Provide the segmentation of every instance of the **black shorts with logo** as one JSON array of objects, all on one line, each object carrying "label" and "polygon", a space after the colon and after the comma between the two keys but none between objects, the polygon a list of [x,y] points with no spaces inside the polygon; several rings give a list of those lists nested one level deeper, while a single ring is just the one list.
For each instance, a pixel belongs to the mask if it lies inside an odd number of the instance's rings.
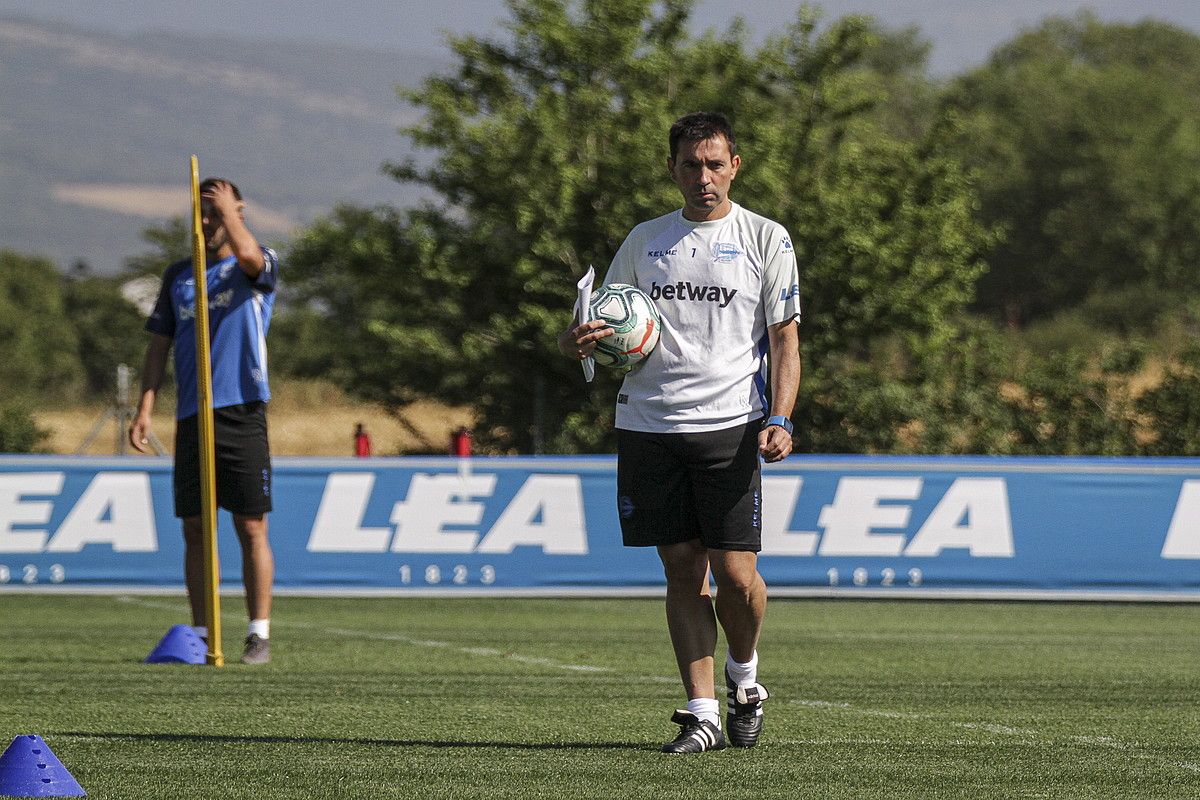
[{"label": "black shorts with logo", "polygon": [[758,445],[759,421],[718,431],[695,433],[649,433],[617,429],[618,465],[617,480],[618,508],[625,546],[653,546],[675,544],[697,539],[710,549],[758,552],[761,548],[761,471]]},{"label": "black shorts with logo", "polygon": [[[266,403],[259,401],[214,409],[215,484],[217,505],[239,515],[258,516],[271,511],[271,466],[267,432]],[[202,503],[200,490],[198,416],[193,416],[177,421],[175,447],[174,492],[176,516],[182,518],[200,516]]]}]

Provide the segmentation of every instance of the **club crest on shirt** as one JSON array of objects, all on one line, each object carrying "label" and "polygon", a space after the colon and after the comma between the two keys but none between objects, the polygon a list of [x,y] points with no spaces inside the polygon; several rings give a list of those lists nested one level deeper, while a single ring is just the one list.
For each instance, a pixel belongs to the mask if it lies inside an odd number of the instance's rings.
[{"label": "club crest on shirt", "polygon": [[731,263],[743,254],[736,244],[727,242],[716,242],[713,246],[713,261],[716,263],[726,264]]}]

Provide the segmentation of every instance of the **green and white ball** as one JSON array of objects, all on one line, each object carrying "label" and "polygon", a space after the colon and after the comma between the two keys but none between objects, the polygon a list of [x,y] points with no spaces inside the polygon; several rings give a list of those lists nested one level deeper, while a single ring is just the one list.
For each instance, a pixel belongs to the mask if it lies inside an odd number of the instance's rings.
[{"label": "green and white ball", "polygon": [[590,310],[592,318],[602,320],[614,331],[612,335],[599,340],[593,355],[597,364],[612,367],[628,367],[636,364],[648,356],[659,342],[662,324],[660,316],[651,298],[639,288],[626,284],[607,284],[593,292],[590,299]]}]

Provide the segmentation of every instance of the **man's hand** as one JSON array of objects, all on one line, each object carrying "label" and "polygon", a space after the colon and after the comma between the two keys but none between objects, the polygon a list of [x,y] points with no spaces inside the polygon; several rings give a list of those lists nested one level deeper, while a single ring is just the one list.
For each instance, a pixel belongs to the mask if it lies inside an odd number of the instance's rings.
[{"label": "man's hand", "polygon": [[213,210],[224,222],[236,217],[240,219],[246,204],[237,198],[231,185],[225,181],[217,181],[208,187],[201,197],[212,205]]},{"label": "man's hand", "polygon": [[150,452],[145,448],[149,443],[151,427],[151,421],[149,416],[138,415],[131,424],[128,434],[130,444],[138,451],[144,453]]},{"label": "man's hand", "polygon": [[561,334],[558,338],[558,347],[563,356],[580,361],[592,355],[599,340],[613,335],[614,331],[602,320],[592,320],[569,329]]},{"label": "man's hand", "polygon": [[763,429],[759,434],[759,450],[765,461],[771,463],[783,460],[792,452],[793,444],[792,436],[782,426],[772,425]]}]

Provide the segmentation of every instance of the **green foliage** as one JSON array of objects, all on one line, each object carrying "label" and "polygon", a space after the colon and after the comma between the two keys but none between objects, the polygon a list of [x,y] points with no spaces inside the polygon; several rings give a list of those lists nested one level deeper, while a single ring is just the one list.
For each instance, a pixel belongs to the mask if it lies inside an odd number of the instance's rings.
[{"label": "green foliage", "polygon": [[146,276],[161,278],[167,266],[178,261],[192,258],[191,239],[191,223],[180,216],[175,216],[162,225],[150,226],[142,230],[141,237],[151,248],[146,251],[128,258],[125,263],[125,272],[127,276]]},{"label": "green foliage", "polygon": [[[328,363],[349,388],[367,397],[397,404],[425,395],[474,405],[484,421],[476,440],[492,450],[570,452],[608,448],[617,374],[603,369],[593,385],[583,385],[577,365],[556,355],[554,339],[568,324],[575,280],[591,263],[602,274],[627,232],[637,223],[680,206],[665,169],[667,129],[678,115],[701,107],[725,112],[733,119],[745,162],[733,194],[739,202],[786,224],[801,258],[806,305],[806,358],[817,365],[841,351],[863,350],[884,329],[922,339],[948,336],[951,318],[969,301],[986,236],[970,215],[975,201],[969,183],[945,147],[950,120],[927,120],[917,101],[891,104],[889,92],[912,84],[925,52],[912,33],[886,36],[865,19],[851,18],[822,29],[809,9],[786,32],[751,51],[737,25],[724,36],[687,37],[688,1],[604,0],[582,4],[511,0],[510,40],[456,39],[451,43],[460,62],[454,74],[433,77],[408,96],[426,115],[407,135],[436,156],[426,169],[411,161],[390,166],[395,178],[431,187],[444,203],[404,214],[344,208],[308,231],[288,258],[315,330],[323,321],[328,343],[316,346],[312,367]],[[915,142],[897,137],[899,128],[922,131]]]},{"label": "green foliage", "polygon": [[1193,344],[1180,355],[1177,362],[1169,367],[1160,384],[1139,396],[1136,404],[1137,410],[1148,417],[1148,426],[1155,435],[1144,447],[1146,455],[1167,456],[1200,456],[1200,348]]},{"label": "green foliage", "polygon": [[948,453],[1004,453],[1012,451],[1010,410],[1003,401],[1003,389],[1011,372],[1012,356],[998,335],[985,324],[963,320],[953,336],[922,342],[892,338],[866,360],[841,360],[808,382],[803,406],[810,408],[815,423],[801,435],[802,450],[822,452],[937,454]]},{"label": "green foliage", "polygon": [[964,319],[953,336],[918,349],[914,372],[922,414],[910,422],[905,432],[910,441],[905,450],[923,454],[967,454],[980,453],[1003,454],[1013,452],[1015,447],[1012,437],[1013,422],[1011,409],[1005,402],[1006,393],[1013,379],[1014,355],[992,328],[976,321]]},{"label": "green foliage", "polygon": [[[913,29],[892,32],[859,15],[824,22],[815,7],[803,6],[791,24],[753,45],[742,26],[691,37],[692,0],[508,0],[507,34],[497,39],[454,38],[455,68],[404,94],[425,116],[405,133],[433,157],[388,165],[394,178],[422,186],[431,202],[412,211],[340,207],[302,233],[291,248],[272,334],[272,368],[282,374],[325,378],[394,410],[423,397],[473,406],[482,419],[475,442],[491,452],[593,452],[611,449],[612,403],[621,373],[603,368],[588,386],[575,363],[555,355],[554,338],[567,324],[576,278],[591,264],[602,274],[630,227],[680,205],[665,169],[667,128],[679,114],[706,107],[733,119],[744,163],[732,193],[735,200],[786,225],[801,266],[805,379],[795,418],[802,450],[833,452],[1200,455],[1200,355],[1191,347],[1200,327],[1200,102],[1200,37],[1163,23],[1103,24],[1092,14],[1049,19],[997,49],[986,64],[941,87],[924,75],[928,46]],[[145,342],[142,314],[120,296],[124,280],[160,277],[167,264],[190,257],[189,225],[178,217],[142,232],[150,249],[129,259],[120,279],[60,275],[44,260],[0,250],[0,401],[107,394],[118,362],[137,367]],[[1148,351],[1166,364],[1163,380],[1137,395]],[[9,405],[5,422],[35,448],[39,431]],[[990,321],[980,323],[963,312],[971,305]]]},{"label": "green foliage", "polygon": [[1195,76],[1200,63],[1200,37],[1162,23],[1102,24],[1089,12],[1071,19],[1053,18],[998,49],[987,64],[957,80],[946,94],[945,106],[960,110],[963,124],[955,149],[979,173],[983,223],[1004,230],[1005,237],[987,254],[990,270],[980,284],[979,306],[1015,325],[1078,303],[1092,291],[1146,284],[1168,290],[1194,290],[1200,283],[1195,267],[1200,254],[1200,86]]},{"label": "green foliage", "polygon": [[1179,308],[1180,298],[1177,292],[1152,286],[1134,285],[1108,291],[1099,291],[1091,293],[1080,306],[1082,317],[1093,331],[1105,335],[1129,336],[1150,334],[1159,329],[1164,319]]},{"label": "green foliage", "polygon": [[22,405],[2,405],[0,409],[0,453],[29,453],[42,452],[44,443],[50,438],[50,431],[40,428],[29,409]]},{"label": "green foliage", "polygon": [[79,390],[83,375],[78,356],[78,339],[73,321],[65,308],[63,296],[63,280],[49,261],[0,249],[0,386],[5,400],[16,398],[70,398]]},{"label": "green foliage", "polygon": [[1135,345],[1120,346],[1105,353],[1097,365],[1092,355],[1080,349],[1068,350],[1055,357],[1030,361],[1022,372],[1019,390],[1005,400],[1013,409],[1013,452],[1032,455],[1130,455],[1138,452],[1136,407],[1128,379],[1141,365],[1141,352]]},{"label": "green foliage", "polygon": [[606,0],[577,7],[558,2],[511,2],[510,44],[467,38],[451,42],[460,62],[457,74],[432,78],[408,98],[427,111],[423,123],[407,131],[416,144],[439,151],[433,167],[420,171],[412,163],[393,165],[394,176],[432,187],[450,206],[418,215],[416,224],[434,237],[421,253],[435,262],[413,264],[443,277],[439,299],[451,311],[432,326],[420,312],[411,325],[386,317],[369,322],[373,335],[387,341],[392,365],[412,362],[412,357],[438,350],[446,367],[431,381],[407,381],[419,390],[437,387],[438,396],[473,403],[484,421],[476,441],[501,451],[569,451],[579,448],[571,434],[597,440],[587,429],[611,402],[615,382],[608,372],[589,390],[582,388],[578,366],[554,354],[554,338],[568,323],[576,278],[591,263],[602,272],[633,223],[664,212],[674,203],[671,184],[643,177],[665,174],[664,133],[698,78],[680,67],[688,3],[641,0]]},{"label": "green foliage", "polygon": [[[662,99],[664,78],[675,80],[676,51],[684,36],[685,4],[669,3],[653,14],[649,2],[595,2],[576,12],[558,3],[512,3],[511,45],[468,38],[451,42],[460,62],[456,74],[431,78],[410,99],[427,110],[423,123],[407,132],[417,144],[439,152],[433,168],[421,169],[413,162],[391,165],[396,178],[429,185],[447,204],[405,213],[342,208],[306,233],[288,256],[293,288],[323,322],[330,341],[326,361],[354,392],[395,405],[425,396],[475,405],[484,421],[475,441],[492,450],[572,450],[580,440],[598,444],[593,417],[608,415],[616,376],[603,372],[594,386],[584,389],[577,365],[552,355],[554,339],[568,322],[576,278],[590,263],[603,270],[633,222],[663,212],[673,202],[668,182],[639,181],[633,176],[664,173],[662,145],[673,111]],[[689,84],[682,74],[678,93]]]},{"label": "green foliage", "polygon": [[917,343],[896,338],[884,341],[866,360],[841,360],[806,384],[803,402],[814,420],[811,428],[797,429],[803,450],[822,452],[942,454],[1067,455],[1129,455],[1148,452],[1142,442],[1156,413],[1160,415],[1159,431],[1167,421],[1179,425],[1190,411],[1183,401],[1194,375],[1190,370],[1178,374],[1175,389],[1168,378],[1163,388],[1137,398],[1133,378],[1144,368],[1147,347],[1139,341],[1112,337],[1091,350],[1076,346],[1042,354],[999,332],[989,323],[964,319],[954,335],[940,341]]},{"label": "green foliage", "polygon": [[121,294],[121,286],[125,278],[86,277],[67,281],[64,288],[64,307],[75,328],[79,349],[79,360],[84,372],[87,389],[95,396],[111,397],[115,389],[115,378],[118,365],[125,364],[136,371],[140,366],[146,345],[145,320],[139,310]]},{"label": "green foliage", "polygon": [[[975,195],[966,174],[947,150],[955,124],[949,117],[932,120],[920,139],[901,139],[889,132],[889,91],[894,91],[897,75],[879,71],[886,67],[908,75],[917,54],[888,59],[900,47],[865,18],[846,17],[822,29],[815,14],[804,8],[795,24],[751,56],[728,55],[714,77],[701,87],[707,104],[734,119],[746,162],[733,192],[744,204],[784,223],[796,245],[805,302],[804,347],[806,361],[819,365],[836,352],[861,352],[880,334],[947,335],[951,318],[973,298],[973,286],[983,270],[979,255],[989,238],[974,219]],[[713,43],[702,43],[693,51],[699,62],[710,57]],[[732,51],[734,39],[723,44]]]},{"label": "green foliage", "polygon": [[281,322],[287,334],[275,333],[287,345],[276,349],[295,375],[325,378],[346,386],[365,398],[397,407],[422,397],[440,397],[455,402],[470,395],[469,377],[458,368],[460,360],[471,355],[461,351],[457,333],[468,325],[473,309],[465,305],[461,287],[470,275],[455,243],[458,234],[444,229],[456,224],[429,212],[400,213],[394,210],[340,207],[329,217],[314,224],[294,242],[287,261],[290,304],[294,307]]}]

